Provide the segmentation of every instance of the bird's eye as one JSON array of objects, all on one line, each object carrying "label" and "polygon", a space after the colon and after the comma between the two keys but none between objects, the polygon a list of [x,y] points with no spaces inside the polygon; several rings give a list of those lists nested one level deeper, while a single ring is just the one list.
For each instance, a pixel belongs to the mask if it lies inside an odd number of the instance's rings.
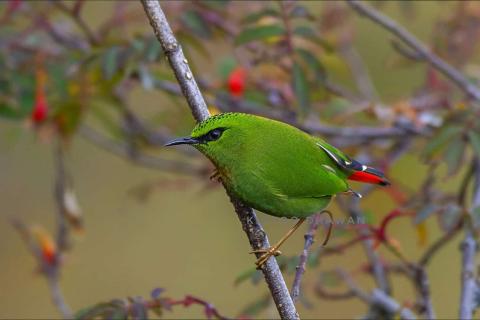
[{"label": "bird's eye", "polygon": [[223,130],[219,128],[218,128],[209,132],[208,135],[209,140],[212,141],[219,139],[223,132]]}]

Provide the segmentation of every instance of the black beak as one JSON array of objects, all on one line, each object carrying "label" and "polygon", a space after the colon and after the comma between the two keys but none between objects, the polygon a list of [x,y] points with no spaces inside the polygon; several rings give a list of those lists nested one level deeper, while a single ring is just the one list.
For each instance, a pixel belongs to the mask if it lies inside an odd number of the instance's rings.
[{"label": "black beak", "polygon": [[178,138],[171,141],[165,144],[164,146],[169,146],[185,144],[195,144],[200,142],[195,138],[189,137],[184,137],[182,138]]}]

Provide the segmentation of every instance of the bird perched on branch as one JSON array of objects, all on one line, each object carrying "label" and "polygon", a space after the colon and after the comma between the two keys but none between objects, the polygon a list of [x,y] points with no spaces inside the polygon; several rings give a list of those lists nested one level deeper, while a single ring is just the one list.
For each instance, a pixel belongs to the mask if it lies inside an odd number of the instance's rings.
[{"label": "bird perched on branch", "polygon": [[349,193],[362,197],[350,189],[347,180],[353,180],[381,185],[389,185],[382,172],[362,164],[346,155],[320,138],[312,136],[288,124],[254,115],[239,113],[223,113],[211,117],[196,125],[189,137],[179,138],[167,143],[166,146],[185,144],[192,145],[210,159],[216,167],[216,175],[230,192],[246,204],[267,214],[279,217],[296,218],[300,220],[275,246],[254,251],[253,253],[263,253],[255,263],[260,267],[273,255],[278,255],[280,246],[304,221],[308,216],[323,211],[336,194]]}]

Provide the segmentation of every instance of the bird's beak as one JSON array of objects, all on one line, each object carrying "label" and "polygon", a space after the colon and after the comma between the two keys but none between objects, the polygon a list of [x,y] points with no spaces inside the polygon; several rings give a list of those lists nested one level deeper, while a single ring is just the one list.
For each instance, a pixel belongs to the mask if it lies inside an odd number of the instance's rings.
[{"label": "bird's beak", "polygon": [[171,141],[165,144],[164,146],[169,146],[185,144],[195,144],[199,143],[199,140],[195,138],[189,137],[181,137],[183,138],[178,138]]}]

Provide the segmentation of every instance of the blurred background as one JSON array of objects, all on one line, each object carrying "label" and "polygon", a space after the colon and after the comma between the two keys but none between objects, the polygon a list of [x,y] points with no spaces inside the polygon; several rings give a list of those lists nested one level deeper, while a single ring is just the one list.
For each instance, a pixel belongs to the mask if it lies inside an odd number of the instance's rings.
[{"label": "blurred background", "polygon": [[[169,138],[188,134],[195,124],[145,15],[140,1],[29,1],[1,1],[0,7],[0,318],[61,318],[51,299],[48,279],[57,278],[67,304],[75,311],[115,298],[148,297],[154,288],[164,288],[163,295],[177,299],[190,294],[210,302],[226,317],[274,318],[279,317],[260,273],[256,273],[248,242],[223,188],[208,179],[213,167],[201,155],[187,148],[162,148]],[[393,251],[380,244],[375,250],[386,269],[395,301],[421,314],[414,281],[393,267],[403,267],[396,253],[417,262],[437,239],[452,232],[452,236],[425,267],[430,283],[432,305],[440,318],[457,318],[460,289],[461,253],[458,246],[464,237],[458,222],[471,207],[471,163],[479,149],[478,108],[464,93],[383,28],[361,17],[344,2],[292,2],[178,1],[161,4],[207,100],[211,112],[237,111],[254,113],[289,122],[326,139],[355,157],[385,170],[393,187],[368,189],[353,183],[354,190],[367,193],[356,209],[376,228],[395,208],[406,214],[389,222],[387,232]],[[476,2],[391,2],[370,4],[406,28],[436,53],[475,82],[480,76],[477,44],[480,30],[480,4]],[[326,230],[318,230],[314,257],[306,270],[298,310],[303,318],[356,318],[368,313],[369,306],[357,298],[332,300],[319,293],[320,287],[329,292],[345,292],[345,285],[332,270],[343,267],[367,293],[376,287],[362,243],[354,243],[344,250],[323,254],[320,244]],[[294,266],[303,247],[305,227],[284,245],[282,265],[288,286],[292,286]],[[257,213],[272,243],[292,227],[292,222]],[[334,248],[356,238],[356,226],[336,226],[328,246]],[[202,306],[177,306],[163,314],[167,318],[204,318]],[[349,196],[329,207],[337,220],[345,218],[351,210]],[[66,222],[68,233],[63,247],[57,240],[58,221]],[[375,133],[378,128],[387,128],[374,137],[356,133],[355,128]],[[344,133],[341,128],[353,128],[353,134]]]}]

